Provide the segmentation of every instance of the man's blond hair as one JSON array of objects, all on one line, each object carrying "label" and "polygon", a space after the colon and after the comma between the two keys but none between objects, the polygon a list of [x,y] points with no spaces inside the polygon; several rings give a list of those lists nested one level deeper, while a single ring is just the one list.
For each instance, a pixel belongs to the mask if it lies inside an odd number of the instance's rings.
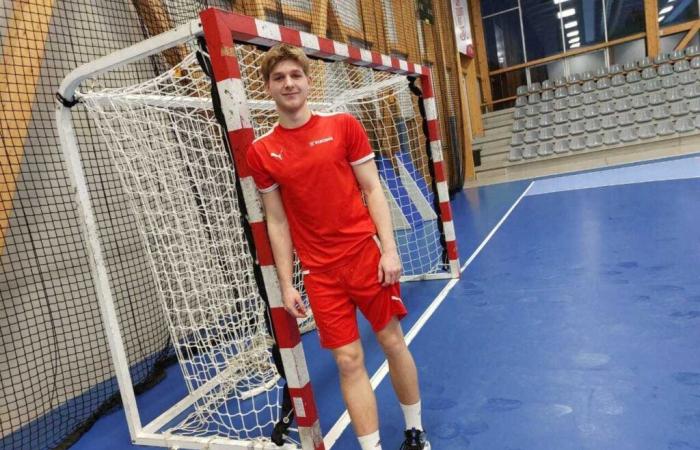
[{"label": "man's blond hair", "polygon": [[309,59],[301,49],[287,44],[279,44],[270,48],[263,56],[260,66],[264,81],[268,83],[270,75],[275,65],[285,60],[290,60],[295,62],[300,65],[303,71],[307,76],[309,75],[310,61]]}]

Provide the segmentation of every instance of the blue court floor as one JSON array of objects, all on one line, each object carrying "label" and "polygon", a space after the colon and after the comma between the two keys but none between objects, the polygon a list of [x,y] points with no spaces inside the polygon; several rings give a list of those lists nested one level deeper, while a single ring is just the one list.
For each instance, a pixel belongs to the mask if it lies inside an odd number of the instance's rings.
[{"label": "blue court floor", "polygon": [[[700,155],[571,175],[468,189],[455,196],[453,205],[463,271],[459,282],[440,281],[403,284],[403,298],[412,313],[402,322],[419,369],[423,400],[423,419],[434,450],[662,450],[700,450]],[[320,349],[314,332],[304,336],[305,349],[328,449],[359,449],[351,427],[339,419],[344,411],[331,354]],[[123,411],[117,409],[94,425],[73,449],[146,449],[130,445]],[[398,449],[402,439],[403,418],[387,377],[377,387],[383,449]],[[151,415],[185,395],[176,366],[160,384],[138,398]],[[379,371],[383,358],[368,326],[362,326],[369,375]]]}]

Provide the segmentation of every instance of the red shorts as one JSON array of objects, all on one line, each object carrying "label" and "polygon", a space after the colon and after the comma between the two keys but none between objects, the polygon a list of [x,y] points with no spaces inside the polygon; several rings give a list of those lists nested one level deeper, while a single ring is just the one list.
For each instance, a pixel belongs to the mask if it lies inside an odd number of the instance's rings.
[{"label": "red shorts", "polygon": [[399,282],[383,288],[378,281],[378,267],[381,254],[378,245],[374,239],[369,239],[358,253],[348,258],[347,263],[338,268],[321,272],[310,271],[304,275],[304,283],[319,334],[321,346],[328,349],[335,349],[359,339],[359,333],[357,324],[356,307],[360,310],[376,332],[380,331],[389,323],[394,315],[400,320],[408,313],[400,297],[400,287]]}]

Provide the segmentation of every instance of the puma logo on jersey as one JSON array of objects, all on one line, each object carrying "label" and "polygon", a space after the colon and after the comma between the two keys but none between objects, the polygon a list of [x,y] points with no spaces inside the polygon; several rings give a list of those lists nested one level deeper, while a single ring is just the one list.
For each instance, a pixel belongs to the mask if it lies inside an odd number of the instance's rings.
[{"label": "puma logo on jersey", "polygon": [[312,147],[316,145],[322,144],[328,142],[333,141],[334,139],[331,135],[330,137],[326,137],[318,140],[316,140],[309,142],[309,146]]},{"label": "puma logo on jersey", "polygon": [[396,296],[391,296],[391,299],[395,301],[398,301],[399,303],[403,304],[403,303],[402,299]]},{"label": "puma logo on jersey", "polygon": [[283,159],[282,154],[282,152],[278,153],[270,152],[270,156],[277,159],[281,160]]}]

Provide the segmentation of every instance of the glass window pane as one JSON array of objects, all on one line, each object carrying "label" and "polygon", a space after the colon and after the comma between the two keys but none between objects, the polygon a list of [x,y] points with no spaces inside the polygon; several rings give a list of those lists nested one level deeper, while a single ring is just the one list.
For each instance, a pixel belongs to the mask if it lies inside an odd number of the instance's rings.
[{"label": "glass window pane", "polygon": [[489,68],[490,70],[494,70],[518,64],[524,62],[523,53],[522,38],[518,10],[509,12],[484,19],[484,29]]},{"label": "glass window pane", "polygon": [[606,0],[605,2],[608,31],[608,39],[612,40],[637,33],[644,32],[645,28],[644,5],[642,0]]},{"label": "glass window pane", "polygon": [[658,0],[660,26],[665,26],[673,24],[681,23],[696,19],[699,17],[698,6],[698,0]]},{"label": "glass window pane", "polygon": [[550,63],[532,67],[530,69],[530,77],[532,82],[540,82],[547,80],[554,80],[565,77],[565,64],[563,60],[558,60]]},{"label": "glass window pane", "polygon": [[598,43],[604,42],[605,38],[602,0],[574,0],[561,3],[562,10],[572,10],[567,17],[563,18],[564,26],[565,40],[566,50],[570,49]]},{"label": "glass window pane", "polygon": [[[660,40],[660,51],[663,53],[668,53],[673,52],[678,44],[685,36],[687,32],[678,33],[662,37]],[[696,34],[687,45],[688,46],[699,45],[700,41],[700,35]]]},{"label": "glass window pane", "polygon": [[486,0],[481,2],[482,17],[519,6],[517,0]]},{"label": "glass window pane", "polygon": [[645,39],[639,39],[637,40],[616,45],[610,48],[610,63],[622,65],[629,62],[635,62],[640,60],[646,56],[646,46]]},{"label": "glass window pane", "polygon": [[561,21],[558,17],[559,12],[559,5],[555,5],[552,0],[521,0],[527,59],[530,61],[562,52],[562,46]]},{"label": "glass window pane", "polygon": [[[492,96],[493,100],[497,100],[516,96],[518,86],[525,85],[526,81],[525,69],[522,69],[496,75],[490,77],[491,83]],[[508,107],[512,107],[514,104],[514,100],[498,103],[494,105],[494,110],[502,109]]]},{"label": "glass window pane", "polygon": [[567,62],[569,66],[569,74],[579,74],[585,72],[595,73],[596,69],[605,66],[605,61],[604,50],[587,53],[567,58]]}]

